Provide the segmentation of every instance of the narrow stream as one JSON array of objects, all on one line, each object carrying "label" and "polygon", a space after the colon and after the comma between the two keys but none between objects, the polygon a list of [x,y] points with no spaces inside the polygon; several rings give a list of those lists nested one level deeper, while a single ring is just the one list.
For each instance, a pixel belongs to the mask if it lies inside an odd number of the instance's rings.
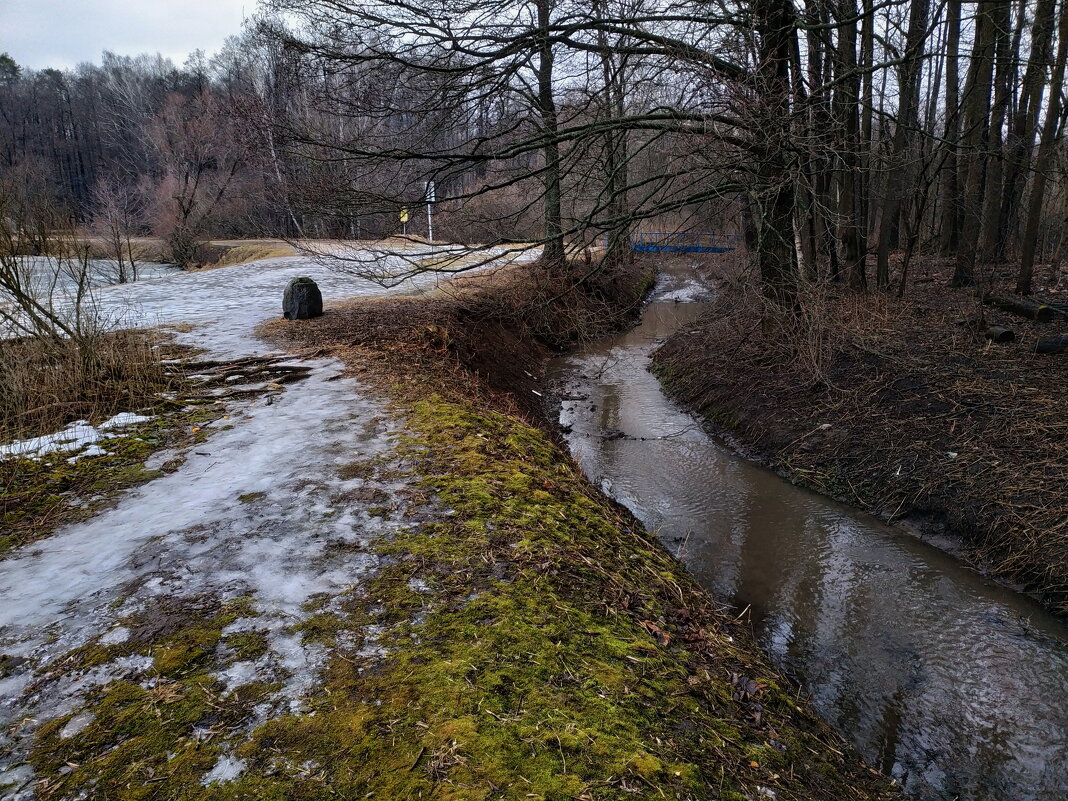
[{"label": "narrow stream", "polygon": [[667,337],[690,324],[707,308],[705,291],[692,269],[670,265],[636,329],[559,360],[554,371],[563,398],[560,416],[572,451],[588,475],[641,519],[712,593],[750,611],[755,634],[771,659],[801,682],[819,712],[874,764],[900,781],[914,799],[1012,801],[1068,799],[1068,629],[1028,598],[981,577],[945,553],[856,510],[791,485],[773,473],[735,455],[704,433],[694,418],[670,401],[648,369],[651,351]]}]

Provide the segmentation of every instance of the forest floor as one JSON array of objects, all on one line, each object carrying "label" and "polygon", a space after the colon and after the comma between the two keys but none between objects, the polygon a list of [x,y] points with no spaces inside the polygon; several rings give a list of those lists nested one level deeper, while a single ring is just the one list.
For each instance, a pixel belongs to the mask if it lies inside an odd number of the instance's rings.
[{"label": "forest floor", "polygon": [[133,319],[156,316],[213,359],[263,358],[272,352],[253,329],[278,314],[279,293],[290,276],[311,273],[329,298],[364,297],[351,303],[332,303],[317,321],[270,324],[259,330],[308,372],[302,379],[235,405],[177,467],[120,497],[113,507],[0,557],[0,795],[9,799],[132,798],[660,798],[802,799],[893,798],[898,790],[870,769],[799,700],[798,690],[769,666],[742,624],[716,605],[628,515],[592,488],[550,435],[536,425],[540,366],[548,350],[623,321],[636,307],[645,278],[579,293],[520,323],[508,309],[561,288],[559,282],[496,283],[492,301],[438,284],[418,297],[380,297],[383,290],[296,259],[284,258],[125,286],[111,294],[138,307]]},{"label": "forest floor", "polygon": [[[760,301],[741,289],[736,267],[717,271],[719,294],[711,312],[696,326],[675,336],[654,357],[655,370],[678,400],[697,410],[744,452],[768,464],[794,482],[861,507],[887,520],[904,524],[944,548],[959,552],[976,566],[1037,595],[1052,611],[1068,614],[1068,500],[1063,479],[1068,473],[1068,422],[1063,391],[1068,382],[1068,353],[1041,355],[1034,351],[1038,339],[1068,334],[1068,319],[1056,314],[1050,323],[1034,322],[980,303],[974,290],[949,288],[952,264],[931,260],[913,266],[913,278],[904,297],[874,292],[863,296],[836,288],[803,297],[804,314],[787,325],[773,326],[762,320]],[[1015,331],[1016,342],[995,345],[982,336],[987,325],[1003,325]],[[1065,293],[1042,287],[1035,295],[1045,301],[1068,303]],[[1011,295],[1011,275],[993,276],[998,294]]]}]

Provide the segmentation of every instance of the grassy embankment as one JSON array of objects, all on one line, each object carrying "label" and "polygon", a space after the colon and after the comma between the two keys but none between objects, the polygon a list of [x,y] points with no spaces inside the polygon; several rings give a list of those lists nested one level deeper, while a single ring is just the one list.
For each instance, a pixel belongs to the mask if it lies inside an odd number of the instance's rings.
[{"label": "grassy embankment", "polygon": [[[768,665],[743,625],[715,603],[631,517],[594,490],[536,419],[542,410],[535,390],[548,341],[558,347],[619,323],[634,311],[647,277],[632,275],[617,285],[597,283],[548,303],[565,286],[558,279],[538,283],[502,276],[469,284],[460,297],[371,300],[332,310],[316,321],[268,325],[269,334],[291,346],[341,357],[363,381],[385,395],[407,426],[395,453],[338,468],[346,476],[406,478],[404,497],[375,497],[369,512],[396,521],[392,533],[369,543],[382,559],[376,572],[341,596],[314,599],[292,632],[329,650],[322,682],[302,709],[258,722],[256,708],[279,690],[280,684],[253,680],[223,693],[218,671],[263,657],[270,645],[259,631],[223,632],[231,622],[256,618],[254,602],[242,598],[146,610],[120,622],[130,633],[122,643],[94,642],[68,655],[55,669],[81,671],[138,653],[152,661],[147,682],[114,681],[98,688],[82,707],[40,727],[30,757],[41,799],[73,798],[84,792],[115,799],[531,799],[869,799],[898,797],[888,780],[866,767],[800,700],[798,691]],[[232,782],[204,782],[224,754],[241,766]]]},{"label": "grassy embankment", "polygon": [[[806,297],[802,315],[785,325],[762,322],[760,304],[726,271],[714,309],[703,321],[674,337],[654,357],[655,370],[676,398],[697,411],[744,449],[796,483],[861,507],[887,520],[907,522],[926,534],[956,538],[973,564],[1032,591],[1054,611],[1068,614],[1068,512],[1063,479],[1068,467],[1068,426],[1062,405],[1068,370],[1066,355],[1037,355],[1034,349],[1038,339],[1068,332],[1068,319],[1039,324],[981,305],[972,290],[950,290],[938,267],[912,284],[902,300],[880,292],[863,295],[833,289]],[[1017,342],[995,346],[981,333],[992,324],[1008,325],[1017,335]]]},{"label": "grassy embankment", "polygon": [[[534,391],[547,344],[557,347],[603,332],[632,314],[649,277],[633,274],[615,284],[593,282],[547,303],[567,286],[563,279],[537,282],[503,274],[451,298],[375,300],[331,311],[317,322],[273,325],[273,334],[292,343],[332,353],[389,396],[410,431],[400,445],[430,505],[429,519],[377,546],[396,561],[377,575],[362,599],[382,605],[388,656],[375,671],[363,671],[340,654],[333,660],[316,716],[272,720],[238,750],[252,768],[230,791],[291,798],[340,796],[470,798],[882,798],[896,795],[889,782],[869,769],[809,711],[795,689],[768,665],[743,627],[711,599],[633,518],[595,491],[537,420],[542,409]],[[271,775],[280,753],[292,765],[306,761],[319,771],[315,776]],[[433,605],[412,588],[413,578],[431,585]],[[351,623],[324,621],[324,636]]]}]

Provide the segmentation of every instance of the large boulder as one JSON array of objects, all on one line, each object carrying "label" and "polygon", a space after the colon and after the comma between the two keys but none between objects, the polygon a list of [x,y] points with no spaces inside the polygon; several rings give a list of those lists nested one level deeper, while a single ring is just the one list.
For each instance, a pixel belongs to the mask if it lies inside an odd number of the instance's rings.
[{"label": "large boulder", "polygon": [[284,291],[283,300],[283,314],[285,318],[291,320],[308,319],[322,315],[323,311],[323,302],[321,293],[315,282],[309,277],[298,277],[291,280]]}]

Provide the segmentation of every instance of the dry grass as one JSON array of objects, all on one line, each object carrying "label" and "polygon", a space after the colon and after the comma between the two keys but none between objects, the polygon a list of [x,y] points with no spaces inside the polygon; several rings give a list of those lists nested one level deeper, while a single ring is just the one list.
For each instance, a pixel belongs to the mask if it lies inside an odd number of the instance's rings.
[{"label": "dry grass", "polygon": [[143,330],[127,330],[98,334],[78,340],[39,338],[0,340],[0,442],[50,433],[75,420],[100,421],[122,411],[130,411],[157,403],[159,393],[169,389],[174,381],[161,362],[161,349],[167,345],[163,334]]},{"label": "dry grass", "polygon": [[216,262],[200,269],[208,269],[243,264],[259,260],[297,255],[297,251],[291,246],[279,241],[270,241],[260,242],[256,241],[236,245],[228,248]]}]

